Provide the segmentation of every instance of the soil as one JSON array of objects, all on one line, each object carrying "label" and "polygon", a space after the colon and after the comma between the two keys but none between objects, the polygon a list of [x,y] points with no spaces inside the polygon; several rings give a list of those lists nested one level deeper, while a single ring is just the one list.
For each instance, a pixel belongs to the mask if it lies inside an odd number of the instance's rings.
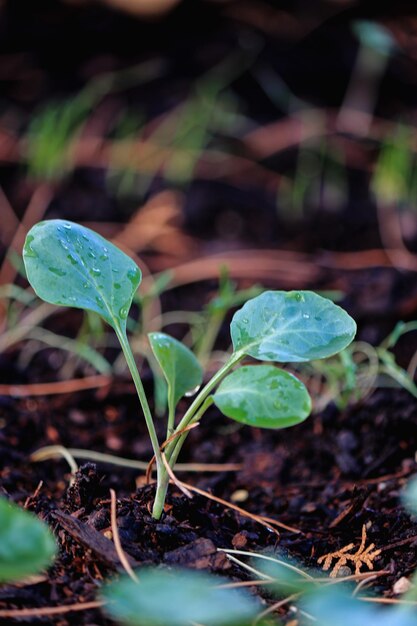
[{"label": "soil", "polygon": [[[191,499],[171,484],[163,517],[156,523],[149,513],[155,485],[146,483],[144,473],[106,464],[81,463],[73,486],[66,461],[31,462],[30,454],[45,445],[59,444],[148,461],[153,454],[130,379],[115,376],[107,386],[53,395],[18,395],[14,386],[47,383],[64,378],[64,353],[51,348],[40,351],[25,367],[25,341],[0,354],[0,493],[33,511],[52,527],[60,547],[58,559],[48,573],[18,585],[0,587],[0,609],[39,609],[94,601],[104,580],[123,570],[110,534],[110,488],[117,493],[117,522],[122,545],[132,565],[176,565],[207,570],[239,582],[252,576],[217,549],[232,548],[295,558],[306,567],[317,568],[317,558],[349,544],[360,545],[364,524],[369,542],[381,551],[373,566],[384,573],[372,582],[372,590],[380,596],[393,597],[393,583],[417,569],[417,523],[401,506],[400,493],[408,478],[417,471],[417,400],[403,389],[381,386],[361,401],[340,410],[332,403],[295,428],[274,432],[238,426],[211,409],[201,425],[190,433],[180,462],[238,464],[236,471],[177,473],[184,482],[226,501],[222,504],[196,492]],[[399,321],[417,318],[416,260],[412,251],[398,268],[383,251],[376,212],[368,187],[372,145],[361,142],[359,164],[347,169],[349,200],[342,212],[332,214],[310,205],[297,223],[277,212],[275,188],[255,169],[241,172],[233,180],[195,176],[186,190],[180,218],[163,241],[145,245],[140,255],[151,273],[183,264],[179,286],[161,295],[163,311],[201,309],[215,293],[218,283],[211,259],[220,252],[230,259],[241,250],[254,250],[259,274],[246,277],[241,270],[234,277],[243,289],[256,282],[273,289],[303,288],[344,292],[342,304],[358,322],[360,339],[376,346]],[[123,68],[154,54],[154,41],[161,42],[157,52],[169,59],[168,74],[137,94],[134,89],[114,97],[118,111],[142,98],[150,119],[170,109],[173,97],[181,101],[193,81],[235,49],[237,40],[253,43],[247,17],[226,13],[213,2],[184,1],[162,25],[133,23],[131,19],[93,4],[45,2],[44,11],[22,10],[23,2],[9,2],[2,18],[9,25],[0,50],[19,64],[18,81],[11,76],[5,103],[23,115],[23,136],[31,114],[51,98],[61,99],[79,89],[96,72]],[[331,21],[292,48],[282,32],[278,38],[267,31],[259,59],[284,75],[297,96],[334,108],[341,104],[346,80],[339,71],[341,60],[348,75],[354,53],[349,23],[341,19],[332,31]],[[83,222],[98,222],[102,232],[112,234],[130,219],[139,205],[169,187],[156,173],[146,197],[121,198],[109,191],[102,169],[79,166],[60,182],[46,185],[48,197],[41,217],[61,217]],[[392,65],[376,106],[381,117],[415,104],[415,68]],[[37,186],[13,160],[15,152],[2,142],[6,165],[0,169],[0,183],[20,219]],[[249,70],[236,80],[235,93],[246,102],[246,113],[260,124],[276,120],[278,107],[258,88]],[[98,608],[54,616],[18,617],[21,624],[45,623],[60,626],[111,626]],[[284,150],[272,156],[256,151],[249,156],[278,175],[296,169],[296,150]],[[48,329],[75,337],[81,317],[71,311],[53,315],[47,322]],[[417,350],[416,332],[399,341],[396,356],[405,367]],[[286,526],[277,530],[234,510],[227,502]],[[36,93],[26,93],[24,70],[37,71],[43,69]],[[151,397],[153,380],[145,365],[142,369],[145,388]],[[226,348],[228,340],[227,322],[220,332],[217,348]],[[327,52],[335,37],[340,44],[336,61]],[[416,223],[406,242],[409,250],[416,249]],[[78,365],[73,374],[78,380],[90,372]],[[313,48],[318,57],[311,57],[314,74],[304,66]],[[337,66],[326,67],[337,84],[322,70],[330,56]],[[230,149],[246,156],[251,143]],[[196,264],[205,280],[189,276]],[[298,12],[307,11],[311,3],[298,1]],[[292,618],[284,606],[280,615],[287,624]],[[62,20],[70,25],[65,33],[55,28]],[[370,17],[357,2],[357,17]],[[75,52],[73,29],[80,28]],[[273,3],[263,3],[266,19]],[[238,262],[248,261],[245,251]],[[109,349],[110,361],[117,354]],[[181,328],[171,328],[180,337]]]}]

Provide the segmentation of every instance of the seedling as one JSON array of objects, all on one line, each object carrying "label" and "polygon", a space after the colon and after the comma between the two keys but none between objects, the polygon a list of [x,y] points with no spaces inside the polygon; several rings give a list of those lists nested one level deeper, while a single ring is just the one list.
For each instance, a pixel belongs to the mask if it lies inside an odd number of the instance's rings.
[{"label": "seedling", "polygon": [[73,307],[96,312],[113,328],[118,338],[137,390],[153,449],[157,473],[157,488],[152,514],[158,520],[163,510],[169,479],[166,463],[173,468],[188,433],[186,429],[199,421],[210,405],[214,404],[227,416],[241,423],[258,427],[278,429],[298,424],[307,418],[311,410],[311,401],[305,386],[296,377],[270,364],[244,366],[232,372],[247,356],[260,361],[287,363],[321,359],[335,354],[351,343],[356,331],[356,324],[345,311],[330,301],[310,291],[268,291],[248,301],[234,316],[231,323],[232,352],[227,361],[201,389],[181,419],[176,421],[176,407],[181,398],[194,392],[202,382],[202,370],[194,354],[185,346],[165,333],[149,333],[149,340],[151,348],[161,368],[168,387],[167,441],[162,449],[145,392],[127,336],[126,323],[134,294],[141,281],[141,271],[131,258],[93,231],[71,222],[60,220],[38,222],[28,233],[23,252],[28,279],[39,297],[53,304]]},{"label": "seedling", "polygon": [[47,526],[35,516],[1,497],[0,502],[0,583],[13,582],[37,573],[51,564],[56,552],[55,542]]},{"label": "seedling", "polygon": [[127,626],[190,626],[194,624],[203,624],[207,626],[250,626],[260,609],[259,603],[246,591],[219,587],[220,580],[213,576],[196,571],[179,570],[167,571],[151,568],[138,571],[139,584],[127,576],[109,584],[102,594],[105,602],[105,609],[113,619]]}]

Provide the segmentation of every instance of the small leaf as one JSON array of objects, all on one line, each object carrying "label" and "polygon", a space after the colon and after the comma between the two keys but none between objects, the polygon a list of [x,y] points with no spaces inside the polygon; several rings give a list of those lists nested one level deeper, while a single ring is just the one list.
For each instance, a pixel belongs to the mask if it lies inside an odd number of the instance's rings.
[{"label": "small leaf", "polygon": [[54,539],[47,526],[35,516],[1,497],[0,502],[0,582],[10,582],[21,579],[36,573],[50,565],[56,553],[56,547]]},{"label": "small leaf", "polygon": [[105,608],[112,618],[129,626],[190,626],[197,623],[206,626],[249,626],[260,608],[257,602],[245,591],[234,589],[222,589],[215,586],[221,582],[215,577],[196,571],[179,570],[168,572],[155,569],[146,569],[139,572],[139,584],[126,577],[109,585],[103,594],[106,604]]},{"label": "small leaf", "polygon": [[270,365],[244,366],[234,371],[222,381],[213,397],[216,406],[228,417],[245,424],[257,427],[278,429],[295,425],[305,420],[311,412],[311,399],[303,383],[290,373]]},{"label": "small leaf", "polygon": [[201,385],[203,373],[202,368],[196,357],[187,347],[177,340],[167,334],[159,332],[155,332],[148,335],[152,350],[165,377],[168,384],[172,391],[173,397],[174,409],[180,398],[197,387]]},{"label": "small leaf", "polygon": [[356,325],[353,319],[341,308],[329,300],[309,291],[267,291],[249,301],[235,313],[231,323],[231,333],[234,350],[260,360],[282,362],[301,362],[324,358],[337,353],[350,344],[356,334]]},{"label": "small leaf", "polygon": [[126,321],[134,294],[141,280],[141,273],[134,261],[119,249],[92,230],[66,220],[51,220],[38,223],[29,231],[24,245],[23,256],[28,279],[38,296],[49,303],[94,311],[114,328],[126,329]]}]

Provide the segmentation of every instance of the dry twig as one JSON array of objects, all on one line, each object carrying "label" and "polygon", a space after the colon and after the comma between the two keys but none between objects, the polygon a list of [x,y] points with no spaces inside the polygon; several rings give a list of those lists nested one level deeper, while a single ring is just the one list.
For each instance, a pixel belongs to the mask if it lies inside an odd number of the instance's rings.
[{"label": "dry twig", "polygon": [[365,565],[371,570],[373,570],[373,560],[381,553],[381,549],[374,550],[376,544],[372,543],[365,547],[367,537],[366,526],[363,524],[362,531],[362,536],[361,543],[357,551],[353,553],[348,552],[354,548],[354,543],[350,543],[335,552],[331,552],[320,557],[317,561],[319,565],[323,564],[323,570],[326,571],[330,569],[333,560],[337,560],[331,572],[330,577],[335,578],[341,568],[349,561],[355,565],[355,575],[359,574],[362,567]]}]

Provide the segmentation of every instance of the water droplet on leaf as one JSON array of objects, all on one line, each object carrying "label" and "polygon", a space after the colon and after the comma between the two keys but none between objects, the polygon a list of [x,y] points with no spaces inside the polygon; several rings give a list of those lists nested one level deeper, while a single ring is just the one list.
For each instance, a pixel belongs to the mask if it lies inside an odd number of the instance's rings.
[{"label": "water droplet on leaf", "polygon": [[137,281],[139,273],[139,270],[140,269],[136,268],[128,271],[127,274],[128,279],[133,283],[131,284],[135,284]]},{"label": "water droplet on leaf", "polygon": [[197,385],[197,386],[190,390],[185,393],[185,397],[191,397],[195,395],[199,390],[201,386],[202,385]]},{"label": "water droplet on leaf", "polygon": [[67,256],[68,260],[70,261],[72,265],[77,265],[78,263],[78,261],[76,257],[74,257],[70,252]]},{"label": "water droplet on leaf", "polygon": [[126,319],[128,315],[128,309],[125,305],[124,307],[121,307],[119,311],[119,315],[121,319]]},{"label": "water droplet on leaf", "polygon": [[48,270],[52,273],[60,277],[65,276],[66,274],[66,272],[58,268],[54,267],[49,267]]}]

